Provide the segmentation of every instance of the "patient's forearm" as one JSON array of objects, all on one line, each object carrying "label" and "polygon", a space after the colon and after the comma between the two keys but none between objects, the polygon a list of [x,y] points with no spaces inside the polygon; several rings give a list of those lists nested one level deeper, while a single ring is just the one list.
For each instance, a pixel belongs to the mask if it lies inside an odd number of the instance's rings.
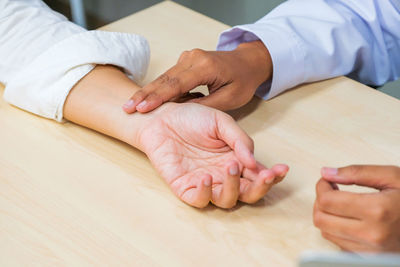
[{"label": "patient's forearm", "polygon": [[77,84],[72,90],[66,101],[64,108],[64,117],[73,122],[93,129],[121,140],[143,151],[149,158],[153,165],[178,197],[190,205],[197,207],[205,207],[211,199],[218,207],[229,208],[235,205],[238,199],[248,203],[252,203],[262,198],[272,185],[275,177],[279,183],[288,170],[287,166],[274,166],[270,171],[261,164],[256,162],[252,153],[253,143],[251,139],[234,121],[231,117],[223,112],[193,103],[178,104],[174,103],[167,103],[153,111],[145,114],[126,114],[122,109],[122,103],[139,88],[117,69],[109,66],[103,66],[95,69]]},{"label": "patient's forearm", "polygon": [[139,147],[137,140],[136,131],[146,118],[146,116],[127,115],[121,108],[122,104],[136,91],[140,88],[132,82],[128,77],[118,69],[112,66],[98,66],[81,80],[71,91],[64,105],[64,118],[80,125],[90,128],[128,143],[134,146]]}]

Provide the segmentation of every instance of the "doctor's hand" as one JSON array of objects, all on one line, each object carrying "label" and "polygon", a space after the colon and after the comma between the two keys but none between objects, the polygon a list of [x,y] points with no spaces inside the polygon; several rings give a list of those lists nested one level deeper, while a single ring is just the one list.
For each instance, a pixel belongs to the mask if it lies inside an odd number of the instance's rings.
[{"label": "doctor's hand", "polygon": [[[355,165],[337,169],[327,168],[323,168],[321,172],[323,177],[318,183],[316,187],[317,197],[314,207],[314,224],[320,229],[323,236],[345,250],[361,252],[361,251],[380,252],[387,251],[400,252],[400,167],[392,166],[383,166]],[[380,192],[368,193],[355,193],[340,191],[337,188],[336,184],[344,184],[349,185],[353,184],[375,188]]]},{"label": "doctor's hand", "polygon": [[206,207],[211,200],[217,207],[230,208],[234,206],[238,200],[248,203],[254,203],[264,196],[273,184],[280,182],[288,172],[288,167],[282,164],[276,165],[269,170],[255,160],[253,154],[253,141],[236,123],[230,116],[220,111],[196,104],[183,104],[167,103],[155,111],[144,115],[144,121],[148,122],[141,125],[135,142],[142,151],[146,153],[153,165],[171,188],[174,194],[187,203],[196,207]]},{"label": "doctor's hand", "polygon": [[[194,102],[225,111],[234,109],[243,106],[251,100],[257,88],[264,82],[271,78],[272,72],[272,63],[270,55],[267,49],[261,41],[253,41],[255,42],[244,43],[240,45],[233,51],[206,51],[198,49],[183,52],[180,57],[176,65],[171,68],[155,80],[135,93],[127,103],[122,108],[128,113],[132,113],[136,111],[143,113],[153,110],[167,101],[187,101]],[[193,98],[194,94],[188,94],[189,91],[200,85],[208,85],[209,96],[204,96],[200,93],[201,97]]]}]

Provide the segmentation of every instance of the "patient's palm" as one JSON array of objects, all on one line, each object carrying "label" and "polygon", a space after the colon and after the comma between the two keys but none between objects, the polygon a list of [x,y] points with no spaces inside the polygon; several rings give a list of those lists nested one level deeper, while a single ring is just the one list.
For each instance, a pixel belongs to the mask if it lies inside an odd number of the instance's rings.
[{"label": "patient's palm", "polygon": [[187,104],[183,105],[177,105],[156,117],[152,124],[143,131],[141,142],[145,146],[144,150],[158,171],[167,182],[175,194],[185,201],[191,204],[193,193],[191,190],[196,190],[199,183],[199,178],[207,174],[212,175],[213,190],[218,190],[226,177],[225,163],[233,160],[239,162],[233,150],[223,141],[218,138],[217,131],[219,116],[226,116],[223,113],[194,104]]}]

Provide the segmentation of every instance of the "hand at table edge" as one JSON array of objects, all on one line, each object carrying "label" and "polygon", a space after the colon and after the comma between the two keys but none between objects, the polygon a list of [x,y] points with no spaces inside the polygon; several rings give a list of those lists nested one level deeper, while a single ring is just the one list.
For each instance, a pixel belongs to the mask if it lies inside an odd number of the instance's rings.
[{"label": "hand at table edge", "polygon": [[[317,197],[314,206],[314,210],[313,217],[315,226],[319,228],[323,237],[334,243],[344,250],[359,252],[400,252],[400,210],[398,205],[400,202],[400,167],[396,166],[362,165],[352,165],[341,168],[323,168],[321,171],[322,177],[317,184],[316,189]],[[378,192],[368,193],[354,193],[339,190],[336,184],[353,185],[357,185],[375,188],[379,190]]]}]

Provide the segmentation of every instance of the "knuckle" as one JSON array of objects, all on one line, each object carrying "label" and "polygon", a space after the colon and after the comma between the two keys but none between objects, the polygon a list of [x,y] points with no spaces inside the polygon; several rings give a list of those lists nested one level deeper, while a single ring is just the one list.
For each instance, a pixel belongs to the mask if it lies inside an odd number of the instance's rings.
[{"label": "knuckle", "polygon": [[140,90],[136,92],[132,97],[132,99],[137,100],[145,98],[147,95],[147,94],[144,90]]},{"label": "knuckle", "polygon": [[321,184],[323,183],[323,178],[320,178],[316,184],[315,185],[316,197],[317,197],[316,201],[318,204],[318,199],[321,194],[319,191],[320,191],[319,189]]},{"label": "knuckle", "polygon": [[394,166],[396,174],[396,177],[400,179],[400,167],[398,166]]},{"label": "knuckle", "polygon": [[150,93],[149,93],[147,97],[145,98],[149,101],[157,101],[158,99],[162,99],[160,95],[155,91]]},{"label": "knuckle", "polygon": [[182,52],[180,56],[178,61],[183,61],[190,57],[191,53],[191,51],[187,51],[187,50],[183,52]]},{"label": "knuckle", "polygon": [[320,211],[316,211],[315,213],[314,211],[313,218],[313,222],[315,227],[319,228],[323,227],[324,223],[323,217],[321,212]]},{"label": "knuckle", "polygon": [[377,228],[375,229],[370,231],[370,233],[367,237],[367,242],[376,246],[383,246],[386,242],[388,239],[391,233],[384,228]]},{"label": "knuckle", "polygon": [[197,48],[190,50],[189,52],[191,56],[196,56],[194,57],[199,56],[203,56],[206,52],[204,50]]},{"label": "knuckle", "polygon": [[317,198],[318,205],[321,207],[325,208],[329,208],[329,207],[331,203],[330,197],[326,194],[322,194],[324,195],[319,195]]},{"label": "knuckle", "polygon": [[174,77],[170,78],[167,82],[168,87],[173,89],[179,89],[180,87],[181,82],[179,78],[177,77]]},{"label": "knuckle", "polygon": [[400,180],[400,167],[396,166],[392,165],[394,166],[389,166],[387,167],[391,176],[395,178],[399,178]]},{"label": "knuckle", "polygon": [[374,207],[372,207],[370,211],[373,220],[376,221],[380,222],[388,220],[390,216],[390,205],[389,201],[384,198],[383,198],[377,202]]},{"label": "knuckle", "polygon": [[325,231],[321,231],[321,236],[324,238],[329,240],[330,239],[330,235],[326,232]]},{"label": "knuckle", "polygon": [[200,63],[203,66],[208,68],[212,68],[215,64],[215,60],[214,57],[208,55],[204,55],[201,60]]},{"label": "knuckle", "polygon": [[162,84],[166,83],[170,79],[168,74],[164,73],[162,74],[156,79],[157,81],[158,82]]}]

